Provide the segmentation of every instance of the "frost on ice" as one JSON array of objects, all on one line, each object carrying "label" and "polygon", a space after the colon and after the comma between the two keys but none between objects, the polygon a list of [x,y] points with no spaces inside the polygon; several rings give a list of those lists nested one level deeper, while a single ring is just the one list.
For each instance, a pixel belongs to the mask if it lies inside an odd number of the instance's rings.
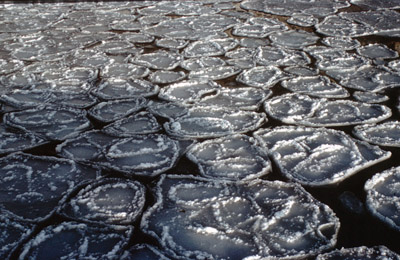
[{"label": "frost on ice", "polygon": [[316,200],[298,185],[285,183],[277,181],[273,182],[258,180],[242,184],[203,179],[198,177],[169,175],[162,177],[157,186],[157,201],[155,205],[145,212],[141,224],[142,229],[147,233],[157,238],[167,254],[176,259],[235,259],[286,258],[301,258],[317,254],[334,246],[339,228],[339,221],[331,209]]},{"label": "frost on ice", "polygon": [[361,125],[357,126],[353,129],[353,133],[359,138],[365,141],[379,145],[385,146],[400,147],[400,121],[390,121],[381,124],[369,125]]},{"label": "frost on ice", "polygon": [[264,102],[264,107],[268,115],[285,123],[309,126],[341,126],[362,124],[369,123],[376,123],[384,120],[388,118],[392,115],[390,108],[383,105],[373,104],[366,104],[358,102],[346,100],[328,100],[324,98],[319,99],[300,94],[287,94],[275,97]]},{"label": "frost on ice", "polygon": [[142,109],[147,105],[147,100],[143,98],[136,98],[132,99],[128,99],[111,101],[98,103],[97,105],[91,108],[88,112],[89,115],[99,121],[105,123],[109,123],[121,119]]},{"label": "frost on ice", "polygon": [[113,179],[105,178],[91,183],[77,194],[67,201],[60,211],[61,214],[73,219],[77,221],[81,221],[94,224],[126,225],[133,224],[142,212],[144,207],[145,199],[145,188],[140,182],[121,179]]},{"label": "frost on ice", "polygon": [[134,79],[133,78],[127,79],[113,78],[111,79],[107,79],[101,82],[98,88],[92,90],[92,94],[98,97],[106,100],[121,99],[133,98],[142,97],[147,97],[152,96],[157,94],[160,88],[156,85],[144,80]]},{"label": "frost on ice", "polygon": [[308,186],[322,186],[337,183],[365,168],[387,159],[391,156],[391,152],[386,152],[375,146],[351,138],[342,131],[320,128],[292,127],[288,126],[271,129],[263,129],[254,133],[255,138],[267,149],[269,154],[273,159],[281,171],[287,178]]},{"label": "frost on ice", "polygon": [[229,135],[236,133],[244,133],[255,130],[261,126],[267,119],[264,113],[259,113],[251,111],[247,111],[217,107],[193,107],[188,109],[188,113],[180,117],[171,120],[163,125],[168,134],[175,137],[184,139],[197,138],[208,138],[219,137]]},{"label": "frost on ice", "polygon": [[245,135],[234,135],[216,139],[210,140],[199,143],[190,148],[186,155],[192,161],[197,164],[202,176],[209,178],[224,180],[248,180],[260,177],[269,173],[272,169],[272,167],[267,154],[257,145],[253,139]]},{"label": "frost on ice", "polygon": [[364,187],[367,194],[366,204],[369,211],[376,217],[396,230],[400,231],[400,167],[396,167],[374,175],[371,179],[367,181]]},{"label": "frost on ice", "polygon": [[400,256],[384,246],[379,246],[371,247],[361,246],[359,247],[338,249],[331,252],[319,255],[315,260],[330,260],[341,259],[348,260],[346,259],[359,260],[400,260]]},{"label": "frost on ice", "polygon": [[179,155],[180,148],[178,142],[169,138],[168,136],[159,134],[139,135],[133,135],[128,138],[114,137],[100,131],[92,131],[84,134],[77,138],[68,140],[56,147],[59,155],[68,158],[78,161],[90,163],[121,172],[130,177],[137,175],[153,177],[172,168],[175,164]]},{"label": "frost on ice", "polygon": [[284,88],[288,89],[293,92],[315,96],[323,98],[344,98],[350,95],[346,89],[337,84],[331,82],[328,77],[322,76],[313,76],[311,77],[298,77],[288,80],[283,81],[281,84]]},{"label": "frost on ice", "polygon": [[20,129],[27,132],[31,132],[47,140],[64,140],[75,136],[82,132],[91,128],[90,122],[86,116],[86,111],[82,110],[65,107],[47,106],[38,106],[40,107],[17,112],[12,112],[4,115],[4,121],[6,125]]},{"label": "frost on ice", "polygon": [[87,225],[82,223],[70,222],[62,222],[61,224],[49,226],[41,231],[24,245],[18,259],[20,260],[27,259],[118,259],[124,248],[132,236],[133,229],[126,227],[99,227]]},{"label": "frost on ice", "polygon": [[60,159],[52,157],[34,156],[21,153],[16,153],[0,159],[0,172],[2,177],[0,181],[0,190],[2,190],[2,202],[0,208],[2,215],[7,215],[15,219],[32,222],[38,222],[44,220],[52,214],[63,199],[67,195],[81,183],[93,180],[97,178],[99,174],[99,170],[91,167],[80,165],[70,160]]},{"label": "frost on ice", "polygon": [[161,126],[157,121],[155,117],[149,112],[144,111],[116,121],[115,122],[104,127],[103,131],[113,136],[122,137],[127,137],[132,136],[138,134],[146,134],[159,132],[162,128]]},{"label": "frost on ice", "polygon": [[0,123],[0,154],[5,154],[15,152],[22,151],[39,146],[49,142],[31,133],[18,131],[7,127],[2,123]]}]

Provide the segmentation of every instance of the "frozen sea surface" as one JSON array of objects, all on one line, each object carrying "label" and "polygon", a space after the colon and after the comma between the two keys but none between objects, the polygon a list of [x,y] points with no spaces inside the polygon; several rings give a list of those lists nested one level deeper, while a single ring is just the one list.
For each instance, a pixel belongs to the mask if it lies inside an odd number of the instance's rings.
[{"label": "frozen sea surface", "polygon": [[172,1],[52,1],[0,2],[0,237],[0,258],[5,260],[24,259],[210,259],[277,260],[302,259],[399,259],[399,230],[398,179],[400,148],[400,0],[347,0],[176,0]]}]

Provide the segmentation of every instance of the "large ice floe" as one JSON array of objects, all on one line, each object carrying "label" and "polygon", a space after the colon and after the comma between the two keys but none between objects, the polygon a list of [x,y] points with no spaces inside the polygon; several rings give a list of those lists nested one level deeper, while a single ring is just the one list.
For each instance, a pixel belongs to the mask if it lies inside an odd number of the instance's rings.
[{"label": "large ice floe", "polygon": [[12,217],[13,219],[30,222],[39,222],[49,217],[66,197],[71,192],[83,183],[95,180],[101,172],[95,168],[78,164],[71,160],[62,159],[51,157],[36,156],[20,153],[16,153],[0,159],[0,172],[3,177],[0,182],[2,193],[0,209],[1,215]]},{"label": "large ice floe", "polygon": [[192,146],[186,155],[190,160],[197,164],[202,176],[215,179],[224,180],[241,180],[245,181],[260,177],[269,173],[272,169],[267,153],[262,150],[256,143],[254,139],[244,135],[234,135],[216,139],[214,139],[202,142]]},{"label": "large ice floe", "polygon": [[366,182],[364,188],[367,194],[366,202],[368,210],[376,217],[382,221],[396,230],[400,231],[400,195],[399,191],[400,181],[400,167],[395,167],[397,168],[392,168],[380,173],[375,174],[371,179]]},{"label": "large ice floe", "polygon": [[348,260],[346,259],[361,260],[387,260],[385,259],[399,260],[400,256],[384,246],[369,247],[363,246],[358,247],[350,248],[343,248],[339,250],[335,250],[331,252],[319,255],[315,260],[326,260],[343,259]]},{"label": "large ice floe", "polygon": [[157,238],[167,254],[176,259],[256,259],[269,258],[273,259],[286,258],[302,258],[314,255],[331,248],[335,245],[340,224],[338,219],[330,208],[316,200],[298,185],[285,183],[277,181],[273,182],[259,180],[240,184],[232,182],[224,182],[189,176],[163,175],[156,188],[157,201],[149,210],[144,213],[141,226],[145,232]]},{"label": "large ice floe", "polygon": [[282,173],[289,179],[308,186],[321,186],[328,185],[340,182],[359,171],[389,158],[392,153],[381,150],[378,146],[372,146],[367,143],[356,140],[350,137],[342,131],[321,128],[295,127],[286,126],[272,129],[261,129],[254,133],[255,138],[266,148],[269,154],[275,162]]},{"label": "large ice floe", "polygon": [[144,207],[145,199],[145,188],[140,182],[113,178],[104,178],[90,184],[83,189],[79,191],[79,193],[68,200],[59,212],[63,215],[75,220],[100,225],[104,224],[117,225],[126,225],[134,223],[142,212]]},{"label": "large ice floe", "polygon": [[63,222],[63,223],[46,227],[24,245],[22,251],[18,257],[19,260],[28,259],[118,259],[118,255],[122,253],[124,248],[133,234],[133,228],[125,227],[103,227],[91,226],[86,224],[74,222]]},{"label": "large ice floe", "polygon": [[145,176],[152,177],[166,171],[174,166],[179,155],[179,143],[165,135],[160,134],[140,135],[133,135],[128,138],[125,138],[112,136],[100,131],[90,131],[74,139],[70,139],[57,146],[57,151],[61,156],[78,161],[85,162],[120,171],[129,177],[136,176]]},{"label": "large ice floe", "polygon": [[330,100],[323,98],[313,98],[307,95],[292,93],[274,97],[264,102],[264,108],[268,115],[285,123],[292,124],[310,126],[341,126],[362,124],[369,123],[377,123],[386,119],[392,115],[391,110],[389,107],[383,105],[373,104],[368,104],[347,100]]}]

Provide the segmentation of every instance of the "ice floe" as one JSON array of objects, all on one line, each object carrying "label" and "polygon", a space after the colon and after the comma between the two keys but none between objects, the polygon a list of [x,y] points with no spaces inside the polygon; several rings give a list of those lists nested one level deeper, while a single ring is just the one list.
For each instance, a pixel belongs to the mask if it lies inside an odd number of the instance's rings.
[{"label": "ice floe", "polygon": [[175,72],[175,71],[158,70],[154,72],[152,72],[149,76],[149,80],[154,83],[159,84],[157,83],[163,84],[172,83],[180,81],[186,78],[187,75],[182,71]]},{"label": "ice floe", "polygon": [[161,125],[157,121],[155,117],[149,112],[144,111],[132,115],[128,117],[118,120],[113,123],[106,126],[103,130],[104,132],[114,136],[123,137],[127,137],[139,134],[146,134],[159,132],[162,129]]},{"label": "ice floe", "polygon": [[25,223],[21,223],[11,219],[9,219],[3,216],[0,216],[0,239],[1,243],[0,248],[0,257],[3,259],[9,259],[9,255],[14,248],[24,239],[26,239],[28,235],[32,232],[32,226],[28,225]]},{"label": "ice floe", "polygon": [[188,81],[183,81],[169,85],[161,89],[158,95],[159,98],[163,100],[175,102],[179,102],[183,104],[189,104],[197,102],[204,98],[206,96],[214,93],[215,94],[217,90],[221,88],[221,86],[213,81],[201,80],[186,80]]},{"label": "ice floe", "polygon": [[400,121],[390,121],[381,124],[371,125],[361,125],[357,126],[353,129],[353,133],[359,138],[365,141],[383,146],[387,146],[400,147]]},{"label": "ice floe", "polygon": [[371,247],[361,246],[359,247],[349,248],[345,248],[339,249],[323,254],[317,256],[316,260],[326,260],[341,259],[364,260],[383,260],[388,259],[399,260],[400,256],[394,252],[390,250],[384,246],[379,246]]},{"label": "ice floe", "polygon": [[99,121],[105,123],[109,123],[121,119],[142,109],[146,107],[147,101],[143,98],[137,98],[133,99],[128,99],[111,101],[98,103],[97,105],[91,108],[88,112],[89,115]]},{"label": "ice floe", "polygon": [[291,66],[293,67],[288,67],[284,68],[284,71],[290,74],[297,76],[301,76],[305,77],[316,76],[319,74],[319,70],[317,69],[305,66]]},{"label": "ice floe", "polygon": [[154,41],[155,37],[147,34],[139,33],[135,33],[129,32],[131,33],[124,33],[120,35],[119,36],[123,39],[129,42],[136,43],[140,43],[138,44],[145,43],[150,43]]},{"label": "ice floe", "polygon": [[189,71],[197,70],[212,67],[218,67],[226,65],[226,62],[220,58],[216,57],[200,57],[198,58],[193,58],[184,60],[180,65],[183,68]]},{"label": "ice floe", "polygon": [[209,178],[223,180],[231,180],[236,181],[240,180],[245,181],[260,177],[265,175],[272,171],[272,167],[267,154],[258,146],[253,139],[245,135],[234,135],[216,139],[210,140],[199,143],[190,148],[186,155],[190,160],[197,164],[198,167],[202,176]]},{"label": "ice floe", "polygon": [[293,92],[297,93],[306,94],[313,96],[324,98],[344,98],[350,95],[346,89],[337,84],[331,82],[329,78],[324,76],[313,76],[311,77],[298,77],[288,80],[283,81],[281,84],[284,88],[288,89]]},{"label": "ice floe", "polygon": [[199,41],[196,41],[191,43],[185,48],[183,53],[186,58],[206,57],[211,56],[217,56],[222,55],[226,52],[224,48],[218,42],[211,40],[203,40]]},{"label": "ice floe", "polygon": [[164,51],[160,50],[162,51],[152,52],[153,53],[140,54],[131,59],[131,62],[150,68],[155,69],[168,70],[172,70],[176,68],[181,62],[184,58],[178,53]]},{"label": "ice floe", "polygon": [[31,133],[27,132],[23,132],[8,128],[2,123],[0,125],[0,154],[5,154],[15,152],[22,151],[39,146],[49,142]]},{"label": "ice floe", "polygon": [[170,260],[163,253],[161,250],[153,246],[146,244],[139,244],[132,247],[128,250],[124,252],[125,253],[121,256],[121,260],[133,260],[137,259],[156,260]]},{"label": "ice floe", "polygon": [[151,101],[148,106],[147,110],[151,112],[152,114],[169,119],[173,119],[184,115],[188,113],[188,107],[183,105],[183,104],[172,102],[155,102]]},{"label": "ice floe", "polygon": [[258,47],[256,52],[254,56],[257,64],[266,66],[270,65],[279,66],[293,66],[306,65],[311,63],[310,59],[305,52],[297,50],[288,49],[280,47],[270,46],[264,47]]},{"label": "ice floe", "polygon": [[258,87],[265,89],[268,89],[272,87],[277,83],[282,80],[289,78],[289,75],[281,71],[278,67],[270,65],[271,66],[257,66],[250,69],[245,70],[237,76],[236,80],[239,82],[249,86]]},{"label": "ice floe", "polygon": [[392,153],[381,150],[379,147],[353,139],[343,132],[330,129],[318,128],[296,127],[287,126],[270,129],[262,129],[254,133],[255,138],[267,149],[269,154],[273,159],[282,173],[289,179],[308,186],[323,186],[338,183],[361,170],[389,158]]},{"label": "ice floe", "polygon": [[62,222],[61,224],[48,226],[41,231],[24,245],[18,259],[44,259],[48,258],[53,259],[117,259],[123,251],[133,234],[133,228],[123,227],[119,228],[109,227],[99,227],[87,225],[82,223],[70,222]]},{"label": "ice floe", "polygon": [[316,34],[298,30],[296,31],[292,30],[288,30],[290,31],[277,32],[273,33],[274,34],[269,35],[269,39],[271,40],[273,44],[292,49],[301,49],[309,45],[315,44],[319,39],[319,38]]},{"label": "ice floe", "polygon": [[381,103],[389,100],[389,97],[386,95],[381,94],[372,92],[353,91],[353,97],[358,101],[368,103]]},{"label": "ice floe", "polygon": [[181,49],[185,47],[186,47],[189,42],[185,40],[170,38],[161,38],[163,39],[156,40],[155,44],[160,47],[164,48],[173,49]]},{"label": "ice floe", "polygon": [[187,139],[196,138],[208,138],[219,137],[239,133],[244,133],[258,129],[261,125],[267,121],[265,114],[251,111],[246,111],[234,109],[230,109],[221,107],[190,107],[187,113],[164,124],[165,129],[169,135],[179,138]]},{"label": "ice floe", "polygon": [[175,259],[247,259],[276,258],[301,258],[317,254],[334,246],[340,224],[338,219],[330,208],[314,199],[304,189],[297,185],[280,182],[272,182],[259,180],[241,184],[209,180],[197,177],[169,175],[162,177],[157,186],[157,201],[155,205],[145,212],[141,224],[142,229],[147,233],[157,238],[167,255]]},{"label": "ice floe", "polygon": [[294,14],[286,21],[290,24],[291,24],[303,27],[311,27],[318,23],[318,19],[312,15],[304,14],[298,13],[300,14]]},{"label": "ice floe", "polygon": [[127,225],[132,224],[136,221],[143,210],[145,201],[145,188],[140,182],[114,178],[104,178],[90,184],[81,190],[64,204],[59,212],[63,215],[76,221],[81,221],[93,224]]},{"label": "ice floe", "polygon": [[376,123],[384,120],[388,118],[392,115],[391,109],[383,105],[373,104],[368,104],[347,100],[330,100],[323,98],[313,98],[307,95],[292,93],[274,97],[264,102],[264,108],[268,115],[281,121],[288,124],[293,124],[309,126],[341,126],[362,124],[371,123]]},{"label": "ice floe", "polygon": [[399,212],[400,204],[400,195],[399,191],[400,181],[400,167],[394,167],[383,172],[375,174],[371,179],[366,182],[364,188],[367,194],[366,202],[368,210],[376,217],[396,230],[400,230],[400,216]]},{"label": "ice floe", "polygon": [[96,51],[101,52],[112,55],[126,54],[130,54],[134,55],[142,52],[143,50],[139,48],[136,48],[134,44],[128,41],[124,40],[110,40],[108,41],[102,41],[101,44],[96,46]]},{"label": "ice floe", "polygon": [[128,63],[111,63],[113,64],[106,65],[101,71],[101,77],[104,78],[118,78],[128,80],[126,79],[133,78],[141,78],[145,77],[150,73],[149,69],[143,66],[140,66]]},{"label": "ice floe", "polygon": [[128,138],[124,138],[112,136],[100,131],[90,131],[74,139],[70,139],[58,146],[56,150],[59,155],[73,160],[91,163],[106,168],[115,170],[124,173],[127,177],[142,176],[154,177],[166,171],[174,166],[178,158],[180,149],[178,141],[173,140],[167,136],[162,134],[134,135]]},{"label": "ice floe", "polygon": [[59,159],[54,157],[36,156],[20,153],[15,153],[0,159],[0,172],[3,177],[0,182],[1,189],[8,191],[2,195],[2,202],[0,206],[0,210],[3,216],[9,216],[16,220],[20,220],[30,222],[38,222],[48,218],[65,198],[72,191],[81,184],[95,179],[101,174],[99,170],[91,167],[80,165],[71,160]]},{"label": "ice floe", "polygon": [[106,100],[123,99],[143,97],[147,97],[152,96],[157,94],[159,90],[159,86],[150,82],[143,80],[131,78],[127,79],[115,78],[111,78],[109,79],[105,79],[101,82],[97,88],[93,88],[91,92],[94,95],[98,97]]},{"label": "ice floe", "polygon": [[394,50],[390,49],[385,45],[379,44],[370,44],[357,48],[357,52],[362,56],[373,59],[391,59],[396,58],[398,57],[398,53]]},{"label": "ice floe", "polygon": [[78,134],[91,128],[91,124],[89,120],[86,116],[86,111],[84,110],[76,109],[68,107],[46,106],[41,106],[23,111],[12,112],[5,114],[3,119],[6,125],[20,129],[27,132],[31,132],[47,140],[64,140],[78,135]]},{"label": "ice floe", "polygon": [[352,50],[361,46],[360,42],[357,40],[350,37],[342,36],[344,37],[324,37],[321,41],[321,43],[325,44],[327,46],[334,48],[339,48],[345,50]]},{"label": "ice floe", "polygon": [[228,78],[237,74],[241,72],[241,69],[235,66],[219,66],[217,67],[209,67],[201,69],[195,70],[190,71],[189,75],[188,76],[189,79],[210,80],[219,80]]}]

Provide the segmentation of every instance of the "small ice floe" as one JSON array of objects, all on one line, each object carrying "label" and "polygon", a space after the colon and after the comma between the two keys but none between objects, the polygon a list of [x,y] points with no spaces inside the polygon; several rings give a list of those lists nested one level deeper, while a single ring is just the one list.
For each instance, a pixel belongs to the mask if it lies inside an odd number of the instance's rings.
[{"label": "small ice floe", "polygon": [[180,65],[180,66],[186,70],[190,71],[202,69],[212,67],[216,67],[225,66],[226,62],[220,58],[216,57],[201,57],[197,58],[193,58],[184,60]]},{"label": "small ice floe", "polygon": [[398,231],[400,230],[400,214],[399,210],[400,206],[400,167],[396,167],[374,175],[371,179],[366,182],[364,188],[367,194],[366,202],[368,210],[376,217],[394,229]]},{"label": "small ice floe", "polygon": [[290,24],[291,24],[303,27],[311,27],[317,24],[318,22],[318,18],[317,18],[312,15],[304,14],[298,13],[300,14],[294,14],[286,21]]},{"label": "small ice floe", "polygon": [[155,72],[150,73],[149,78],[150,81],[156,84],[164,84],[177,82],[182,80],[186,78],[187,75],[182,71],[175,72],[175,71],[160,70],[156,70]]},{"label": "small ice floe", "polygon": [[247,111],[217,107],[200,107],[193,107],[188,109],[188,113],[171,121],[164,124],[164,127],[167,133],[180,139],[203,138],[211,138],[224,136],[239,133],[244,133],[258,129],[266,120],[266,117],[264,113],[259,113],[251,111]]},{"label": "small ice floe", "polygon": [[276,19],[260,17],[252,17],[247,19],[245,23],[236,24],[232,31],[232,35],[239,36],[255,38],[265,38],[270,34],[274,32],[286,30],[288,29],[286,25],[282,22]]},{"label": "small ice floe", "polygon": [[273,182],[260,180],[255,180],[251,182],[239,183],[214,180],[190,176],[164,175],[158,183],[156,192],[157,196],[157,203],[145,212],[140,226],[145,232],[158,239],[165,253],[173,259],[218,259],[307,258],[334,247],[336,243],[338,231],[340,225],[339,220],[330,208],[315,199],[300,186],[277,181]]},{"label": "small ice floe", "polygon": [[286,16],[290,16],[301,13],[319,15],[323,16],[336,13],[339,9],[347,7],[351,5],[345,1],[332,1],[328,0],[312,1],[294,0],[266,2],[262,0],[246,0],[241,3],[241,7],[248,10],[252,10],[279,15]]},{"label": "small ice floe", "polygon": [[254,57],[257,63],[257,64],[266,66],[270,65],[279,66],[297,66],[306,65],[311,63],[310,59],[305,52],[297,50],[286,49],[281,47],[269,46],[264,47],[258,47]]},{"label": "small ice floe", "polygon": [[16,246],[22,241],[27,238],[27,237],[32,231],[32,226],[28,225],[25,223],[15,221],[4,216],[0,216],[0,239],[1,243],[0,248],[0,257],[3,259],[12,259],[8,256]]},{"label": "small ice floe", "polygon": [[8,190],[2,196],[2,203],[0,207],[1,215],[13,217],[11,219],[32,222],[40,222],[52,215],[56,209],[69,193],[82,183],[96,179],[101,174],[98,169],[87,166],[80,165],[71,160],[59,159],[54,157],[36,156],[20,153],[14,153],[0,159],[0,172],[3,177],[0,181],[1,190]]},{"label": "small ice floe", "polygon": [[59,211],[60,214],[76,221],[102,225],[106,224],[113,225],[130,225],[135,222],[143,211],[145,200],[145,187],[140,183],[136,181],[112,178],[104,178],[91,183],[80,191],[66,202]]},{"label": "small ice floe", "polygon": [[142,25],[137,21],[134,20],[136,19],[126,19],[122,20],[118,20],[114,21],[109,24],[109,28],[113,30],[124,31],[137,31],[141,29],[142,29]]},{"label": "small ice floe", "polygon": [[316,32],[325,35],[335,37],[355,37],[373,34],[374,32],[373,28],[369,27],[364,23],[357,23],[351,19],[336,15],[332,15],[324,18],[324,20],[316,25],[315,24]]},{"label": "small ice floe", "polygon": [[72,56],[70,59],[71,64],[75,66],[84,66],[92,68],[103,68],[108,65],[114,62],[114,61],[111,56],[109,56],[103,53],[91,50],[77,50],[70,55]]},{"label": "small ice floe", "polygon": [[328,127],[333,126],[341,126],[362,124],[371,123],[376,123],[384,120],[388,118],[392,115],[391,109],[383,105],[373,104],[368,104],[347,100],[328,100],[324,98],[313,98],[307,95],[294,93],[275,97],[264,102],[264,108],[268,115],[281,121],[288,124],[292,124],[310,126],[324,126]]},{"label": "small ice floe", "polygon": [[256,48],[248,47],[240,47],[236,49],[225,53],[225,57],[229,58],[238,59],[245,59],[243,58],[253,59],[253,57],[257,49]]},{"label": "small ice floe", "polygon": [[388,63],[388,67],[398,72],[400,72],[400,60],[395,60],[393,61],[392,61]]},{"label": "small ice floe", "polygon": [[222,45],[221,45],[217,42],[211,39],[209,40],[202,40],[196,41],[191,43],[185,48],[183,53],[186,58],[191,58],[204,57],[215,56],[224,55],[226,51],[225,50]]},{"label": "small ice floe", "polygon": [[184,105],[179,103],[167,102],[155,102],[151,101],[148,105],[147,110],[151,113],[158,116],[173,120],[171,119],[177,118],[184,115],[188,113],[188,107]]},{"label": "small ice floe", "polygon": [[239,59],[241,58],[237,58],[233,59],[230,59],[226,60],[226,63],[229,65],[234,66],[241,69],[249,69],[255,67],[256,65],[255,60],[254,62],[253,58],[245,58]]},{"label": "small ice floe", "polygon": [[226,37],[224,38],[219,38],[213,39],[213,41],[219,44],[225,51],[229,51],[236,48],[239,44],[239,41],[233,38]]},{"label": "small ice floe", "polygon": [[351,3],[368,9],[369,10],[376,10],[376,9],[380,10],[391,9],[396,9],[400,8],[400,3],[396,0],[390,0],[383,2],[371,0],[350,0]]},{"label": "small ice floe", "polygon": [[19,260],[28,259],[118,259],[122,253],[133,233],[133,228],[125,227],[100,227],[87,225],[82,223],[70,222],[63,222],[60,224],[46,227],[24,245],[18,258]]},{"label": "small ice floe", "polygon": [[63,67],[58,68],[51,68],[41,73],[40,73],[39,77],[41,81],[50,83],[57,82],[61,82],[70,80],[75,81],[82,84],[86,83],[90,83],[97,79],[98,74],[98,70],[93,68],[85,67],[77,67],[73,68]]},{"label": "small ice floe", "polygon": [[313,68],[306,66],[291,66],[293,67],[288,67],[284,68],[284,71],[295,76],[301,76],[305,77],[316,76],[319,74],[319,70],[315,68]]},{"label": "small ice floe", "polygon": [[270,35],[269,36],[270,41],[271,40],[273,44],[292,49],[301,49],[309,45],[315,44],[319,39],[319,38],[316,34],[298,30],[291,30],[287,31],[284,31],[276,32]]},{"label": "small ice floe", "polygon": [[378,147],[353,139],[341,131],[322,128],[314,128],[286,126],[272,129],[263,129],[254,133],[255,138],[264,146],[283,174],[289,179],[307,186],[322,186],[335,184],[340,182],[361,170],[387,159],[391,156],[391,153],[382,150]]},{"label": "small ice floe", "polygon": [[147,103],[147,100],[141,97],[133,99],[116,100],[114,101],[102,102],[93,107],[88,111],[88,115],[89,115],[99,121],[105,123],[109,123],[121,119],[142,109],[146,107]]},{"label": "small ice floe", "polygon": [[107,65],[101,70],[100,74],[102,78],[117,78],[127,80],[130,78],[142,78],[147,76],[150,72],[148,68],[144,66],[140,66],[128,63],[113,63],[108,65]]},{"label": "small ice floe", "polygon": [[247,37],[245,38],[240,39],[239,44],[240,46],[250,48],[255,48],[265,46],[266,46],[271,43],[270,42],[268,39],[250,38]]},{"label": "small ice floe", "polygon": [[329,78],[324,76],[313,76],[309,77],[299,77],[293,78],[289,80],[282,81],[281,86],[293,92],[303,94],[307,94],[313,96],[324,98],[345,98],[350,95],[346,89],[335,83],[331,82]]},{"label": "small ice floe", "polygon": [[166,48],[174,50],[178,50],[183,48],[186,47],[189,42],[185,40],[170,38],[163,38],[156,40],[155,44],[159,47]]},{"label": "small ice floe", "polygon": [[54,141],[58,141],[73,137],[84,131],[85,131],[91,128],[91,124],[89,120],[86,116],[86,111],[69,107],[49,106],[39,106],[39,107],[22,111],[12,112],[5,114],[3,119],[6,125],[20,129],[27,132],[31,132],[47,140]]},{"label": "small ice floe", "polygon": [[160,124],[158,123],[156,119],[151,113],[144,111],[116,121],[113,123],[104,127],[103,131],[113,136],[122,137],[128,137],[139,134],[146,134],[159,132],[162,128]]},{"label": "small ice floe", "polygon": [[400,121],[390,121],[380,124],[370,125],[358,125],[353,129],[353,133],[359,138],[365,141],[379,145],[384,146],[400,147]]},{"label": "small ice floe", "polygon": [[0,77],[0,86],[12,87],[12,88],[17,87],[21,87],[33,86],[39,83],[40,83],[40,77],[32,73],[25,72],[23,69],[13,73],[1,76]]},{"label": "small ice floe", "polygon": [[241,181],[245,181],[261,177],[271,172],[272,166],[267,154],[255,143],[254,139],[244,135],[234,135],[216,139],[210,140],[199,143],[191,147],[186,156],[198,166],[201,175],[208,178],[223,180]]},{"label": "small ice floe", "polygon": [[121,258],[119,259],[124,260],[133,260],[137,259],[156,260],[169,260],[171,259],[167,258],[161,250],[155,247],[148,244],[138,244],[125,251]]},{"label": "small ice floe", "polygon": [[385,45],[381,44],[370,44],[357,48],[357,52],[362,56],[372,59],[391,59],[396,58],[399,56],[397,52],[389,48]]},{"label": "small ice floe", "polygon": [[121,172],[128,177],[141,176],[153,177],[172,168],[175,164],[179,156],[180,149],[178,141],[172,140],[168,136],[159,134],[137,135],[133,135],[128,138],[115,137],[100,131],[90,131],[74,139],[70,139],[56,147],[56,150],[59,155],[71,159],[96,165]]},{"label": "small ice floe", "polygon": [[162,50],[152,53],[140,54],[131,59],[131,63],[132,62],[136,64],[144,66],[149,68],[163,70],[172,70],[176,68],[181,62],[183,58],[179,53],[169,52]]},{"label": "small ice floe", "polygon": [[233,76],[241,72],[241,69],[235,66],[219,66],[217,67],[211,67],[195,70],[190,71],[190,72],[188,76],[189,79],[208,80],[218,80],[225,79],[229,77]]},{"label": "small ice floe", "polygon": [[136,43],[140,43],[138,44],[145,43],[149,43],[153,42],[155,38],[154,36],[142,33],[135,33],[132,32],[128,33],[124,33],[119,35],[120,38],[125,40],[129,42]]},{"label": "small ice floe", "polygon": [[327,253],[321,254],[317,256],[316,260],[329,260],[342,259],[363,260],[384,260],[388,259],[395,260],[400,260],[400,256],[386,247],[384,246],[379,246],[371,247],[361,246],[359,247],[338,249]]},{"label": "small ice floe", "polygon": [[209,95],[215,94],[217,90],[221,88],[221,86],[213,81],[201,80],[188,80],[172,84],[160,89],[158,96],[160,99],[168,101],[177,102],[184,104],[188,104],[195,103],[201,100],[205,97]]},{"label": "small ice floe", "polygon": [[150,82],[143,80],[131,78],[124,79],[118,78],[109,78],[102,81],[97,88],[93,88],[91,92],[94,95],[102,99],[109,100],[122,99],[143,97],[147,97],[152,96],[157,94],[159,90],[159,86]]},{"label": "small ice floe", "polygon": [[124,40],[110,40],[106,41],[102,41],[99,45],[95,46],[95,50],[99,52],[103,52],[107,54],[113,55],[128,54],[134,55],[143,52],[143,50],[138,48],[136,48],[134,44],[128,41]]},{"label": "small ice floe", "polygon": [[278,67],[270,65],[271,66],[260,66],[254,67],[250,69],[245,70],[237,76],[236,80],[239,82],[249,86],[262,88],[264,89],[268,89],[272,87],[277,83],[282,80],[289,78],[289,75],[281,71]]},{"label": "small ice floe", "polygon": [[5,154],[15,152],[22,151],[39,146],[49,142],[31,133],[27,132],[23,132],[8,128],[3,124],[5,123],[0,123],[0,154]]},{"label": "small ice floe", "polygon": [[341,37],[324,37],[321,41],[321,43],[325,44],[327,46],[334,48],[338,48],[344,50],[352,50],[361,46],[360,42],[357,40],[350,37],[343,36]]},{"label": "small ice floe", "polygon": [[357,69],[364,66],[369,65],[370,61],[366,58],[356,54],[352,54],[344,52],[338,56],[339,53],[331,53],[334,55],[329,55],[329,53],[325,53],[325,55],[320,54],[317,58],[317,62],[316,64],[319,69],[327,71],[334,70],[344,71],[347,70]]},{"label": "small ice floe", "polygon": [[384,70],[374,75],[374,80],[382,85],[386,86],[388,88],[395,87],[399,87],[400,85],[400,73],[387,70]]},{"label": "small ice floe", "polygon": [[358,101],[368,103],[381,103],[386,101],[390,98],[386,95],[376,93],[372,92],[354,91],[353,93],[353,97]]},{"label": "small ice floe", "polygon": [[240,87],[236,88],[223,88],[219,89],[215,95],[210,95],[205,97],[195,104],[202,106],[214,106],[230,108],[234,109],[247,110],[251,110],[256,111],[264,101],[272,95],[272,91],[253,87]]},{"label": "small ice floe", "polygon": [[8,60],[0,58],[0,75],[3,75],[7,74],[12,73],[20,69],[24,66],[24,64],[21,60],[17,59]]}]

